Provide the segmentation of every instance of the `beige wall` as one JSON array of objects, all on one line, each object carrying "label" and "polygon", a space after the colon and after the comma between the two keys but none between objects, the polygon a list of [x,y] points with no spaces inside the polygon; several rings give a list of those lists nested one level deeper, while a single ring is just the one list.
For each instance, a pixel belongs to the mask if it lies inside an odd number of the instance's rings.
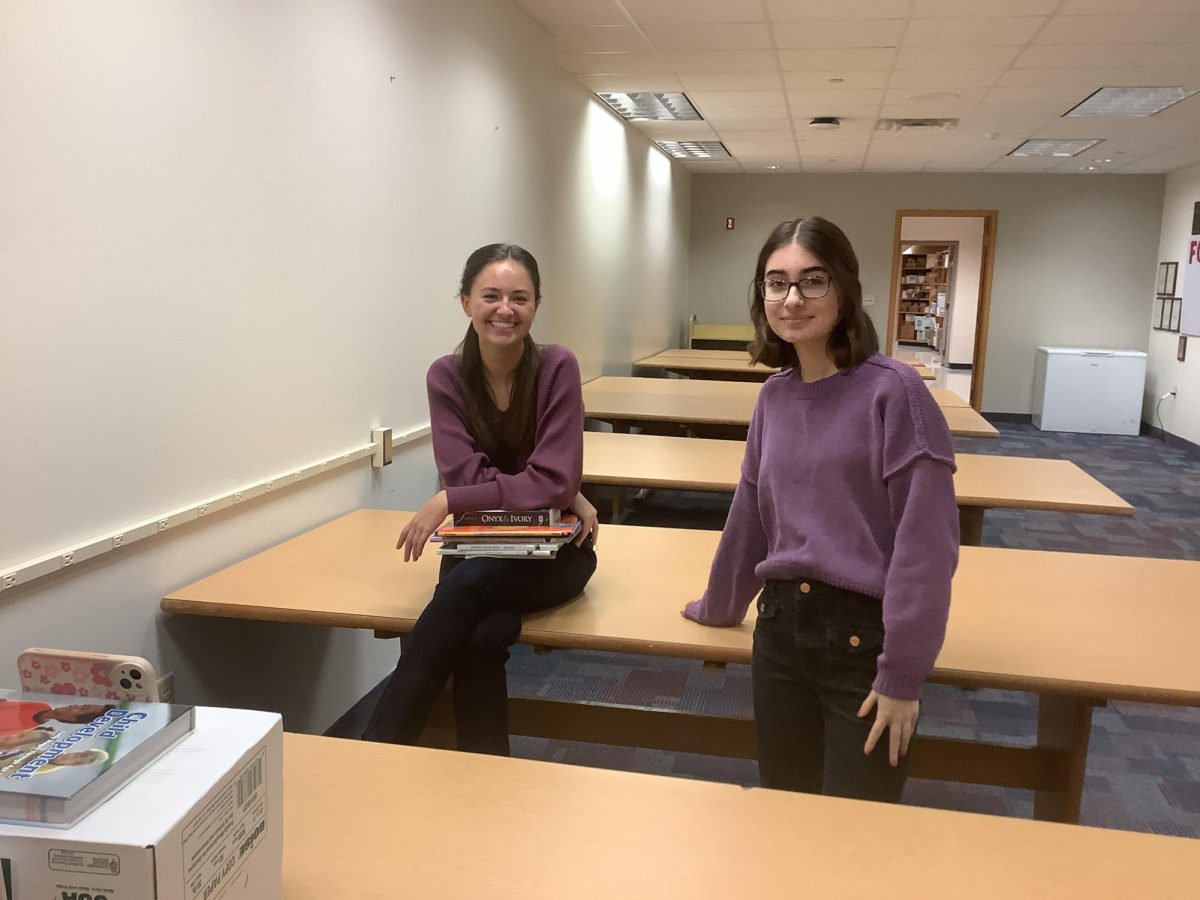
[{"label": "beige wall", "polygon": [[[372,424],[406,430],[428,422],[423,374],[434,357],[452,350],[467,326],[454,296],[464,257],[482,243],[505,240],[527,245],[543,264],[545,299],[533,335],[576,348],[587,376],[618,368],[676,338],[684,316],[690,175],[617,118],[555,63],[547,35],[511,3],[488,0],[267,0],[251,3],[133,1],[116,5],[69,1],[0,4],[0,572],[33,557],[329,456],[367,440]],[[398,646],[362,633],[161,617],[156,606],[164,593],[280,540],[363,505],[413,508],[433,493],[434,475],[427,441],[405,449],[382,475],[361,466],[57,575],[0,593],[0,686],[12,686],[18,650],[34,644],[137,653],[176,673],[181,700],[280,709],[292,730],[323,728],[387,672]]]},{"label": "beige wall", "polygon": [[[1034,354],[1038,345],[1107,346],[1145,350],[1148,338],[1147,291],[1155,269],[1165,176],[935,175],[696,175],[693,183],[688,309],[703,321],[746,322],[746,289],[759,247],[774,224],[792,217],[820,214],[845,229],[859,254],[864,293],[877,299],[870,311],[881,334],[885,332],[895,212],[900,209],[998,209],[999,223],[983,401],[984,411],[1029,413]],[[736,216],[736,231],[724,230],[726,216]]]},{"label": "beige wall", "polygon": [[[1143,418],[1192,443],[1200,444],[1200,336],[1190,338],[1185,362],[1176,361],[1179,334],[1151,331],[1148,353],[1148,373]],[[1157,260],[1178,262],[1180,278],[1176,293],[1181,293],[1192,224],[1193,205],[1200,200],[1200,164],[1168,175]],[[1149,281],[1144,291],[1143,313],[1148,321],[1151,314],[1151,298],[1154,294],[1153,281]],[[1175,387],[1178,396],[1163,400],[1160,407],[1161,420],[1155,416],[1159,398]]]}]

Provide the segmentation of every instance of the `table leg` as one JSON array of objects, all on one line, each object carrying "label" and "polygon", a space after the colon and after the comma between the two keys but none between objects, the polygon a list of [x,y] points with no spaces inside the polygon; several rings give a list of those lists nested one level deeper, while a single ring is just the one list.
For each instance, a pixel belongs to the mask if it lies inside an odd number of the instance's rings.
[{"label": "table leg", "polygon": [[984,508],[976,506],[959,507],[960,527],[960,543],[965,546],[980,546],[982,542],[982,535],[984,519]]},{"label": "table leg", "polygon": [[1087,699],[1042,693],[1039,698],[1037,747],[1060,751],[1064,754],[1055,776],[1056,789],[1035,790],[1034,819],[1073,823],[1078,822],[1085,775],[1093,707],[1093,702]]}]

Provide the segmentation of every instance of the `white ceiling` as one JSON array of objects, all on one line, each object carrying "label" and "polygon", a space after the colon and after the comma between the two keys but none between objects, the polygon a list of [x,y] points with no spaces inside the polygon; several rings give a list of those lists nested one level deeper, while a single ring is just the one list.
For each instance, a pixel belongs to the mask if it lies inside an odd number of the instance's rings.
[{"label": "white ceiling", "polygon": [[[1150,118],[1061,117],[1100,86],[1200,86],[1200,0],[830,0],[515,0],[550,33],[557,60],[593,91],[684,91],[704,116],[705,122],[635,122],[651,139],[722,140],[735,160],[682,162],[694,171],[762,172],[768,164],[789,172],[1081,172],[1085,166],[1122,173],[1166,173],[1200,161],[1200,94]],[[1101,138],[1103,142],[1073,158],[1014,158],[1006,155],[1027,138]],[[874,125],[882,117],[955,117],[961,121],[955,130],[879,132]],[[807,126],[813,116],[836,116],[842,120],[838,130],[817,132]]]}]

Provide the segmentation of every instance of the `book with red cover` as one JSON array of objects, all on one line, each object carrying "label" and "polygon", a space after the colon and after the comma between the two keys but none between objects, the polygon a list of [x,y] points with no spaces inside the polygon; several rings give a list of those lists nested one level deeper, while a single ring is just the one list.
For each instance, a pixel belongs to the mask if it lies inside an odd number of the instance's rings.
[{"label": "book with red cover", "polygon": [[535,526],[465,525],[444,525],[438,528],[433,539],[448,542],[486,541],[493,542],[500,540],[510,541],[523,539],[544,542],[568,538],[576,532],[579,524],[576,516],[569,514],[561,516],[559,523],[555,525]]}]

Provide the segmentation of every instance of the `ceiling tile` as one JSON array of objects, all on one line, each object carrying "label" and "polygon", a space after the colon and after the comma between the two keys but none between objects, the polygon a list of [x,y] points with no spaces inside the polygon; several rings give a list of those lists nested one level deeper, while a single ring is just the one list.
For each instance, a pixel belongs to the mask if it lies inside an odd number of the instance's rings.
[{"label": "ceiling tile", "polygon": [[792,129],[789,121],[782,129],[772,131],[768,130],[758,131],[735,131],[727,133],[730,139],[757,142],[791,141],[792,137]]},{"label": "ceiling tile", "polygon": [[771,72],[777,71],[774,53],[768,50],[739,50],[735,51],[667,51],[661,54],[664,62],[669,69],[680,75],[691,73],[738,73]]},{"label": "ceiling tile", "polygon": [[901,19],[831,22],[814,21],[777,23],[772,26],[776,46],[781,49],[794,48],[893,48],[899,45],[906,23]]},{"label": "ceiling tile", "polygon": [[784,85],[790,89],[806,90],[810,89],[821,90],[852,90],[882,88],[887,82],[887,72],[882,70],[868,71],[831,71],[785,72],[783,76]]},{"label": "ceiling tile", "polygon": [[637,28],[630,26],[612,26],[610,27],[563,27],[555,29],[555,39],[552,45],[554,50],[559,52],[632,51],[653,49]]},{"label": "ceiling tile", "polygon": [[1030,88],[1045,86],[1062,86],[1085,87],[1094,90],[1106,84],[1115,84],[1119,81],[1123,84],[1130,70],[1115,67],[1103,68],[1031,68],[1011,69],[1003,73],[996,82],[997,87]]},{"label": "ceiling tile", "polygon": [[837,130],[829,130],[809,127],[809,121],[813,116],[794,117],[798,137],[803,140],[830,138],[856,139],[861,136],[867,136],[874,131],[876,123],[876,116],[873,112],[868,115],[857,117],[852,117],[844,115],[839,116],[840,126]]},{"label": "ceiling tile", "polygon": [[[942,108],[957,108],[968,104],[972,105],[981,101],[988,92],[987,88],[961,88],[932,91],[909,88],[900,89],[894,88],[887,90],[882,101],[890,105],[909,104],[920,104],[934,110]],[[957,96],[939,97],[942,93],[958,95]]]},{"label": "ceiling tile", "polygon": [[1037,37],[1036,44],[1074,45],[1152,43],[1184,43],[1200,40],[1200,20],[1190,16],[1123,15],[1119,16],[1085,16],[1055,17]]},{"label": "ceiling tile", "polygon": [[694,104],[703,108],[722,108],[748,106],[782,106],[786,103],[783,90],[767,90],[765,91],[747,91],[693,92],[688,95]]},{"label": "ceiling tile", "polygon": [[518,5],[533,18],[549,28],[552,32],[557,30],[556,26],[572,26],[579,27],[629,25],[629,19],[614,0],[517,0]]},{"label": "ceiling tile", "polygon": [[852,120],[869,119],[873,121],[877,116],[879,109],[879,104],[865,104],[861,105],[839,104],[826,101],[791,104],[791,114],[793,119],[806,121],[814,117],[833,116],[842,121],[844,126],[847,121]]},{"label": "ceiling tile", "polygon": [[656,53],[650,51],[640,52],[586,53],[585,52],[559,53],[555,54],[556,60],[568,71],[578,75],[610,74],[639,75],[645,74],[668,75],[669,71]]},{"label": "ceiling tile", "polygon": [[1003,71],[1001,68],[959,69],[932,68],[927,70],[898,70],[892,73],[888,85],[891,88],[921,89],[931,91],[942,90],[959,92],[963,89],[982,88],[990,87],[1000,78]]},{"label": "ceiling tile", "polygon": [[1020,17],[1006,16],[1004,17],[943,19],[939,20],[916,20],[911,23],[904,35],[903,46],[911,47],[939,48],[957,46],[1005,46],[1026,45],[1045,21],[1046,17],[1026,16]]},{"label": "ceiling tile", "polygon": [[1025,49],[1013,63],[1014,68],[1096,68],[1134,65],[1146,48],[1138,45],[1109,45],[1072,46],[1053,46],[1035,45]]},{"label": "ceiling tile", "polygon": [[1061,104],[1055,103],[1027,102],[991,103],[986,101],[977,105],[974,111],[983,114],[992,112],[1015,117],[1020,116],[1032,118],[1057,119],[1068,110]]},{"label": "ceiling tile", "polygon": [[[1130,0],[1067,0],[1057,14],[1069,16],[1096,14],[1127,14],[1131,8]],[[1142,0],[1135,5],[1137,10],[1148,15],[1159,14],[1187,14],[1196,12],[1195,0]]]},{"label": "ceiling tile", "polygon": [[898,52],[896,63],[896,70],[909,69],[927,70],[934,69],[1001,69],[1011,64],[1021,51],[1021,47],[946,47],[935,53],[931,53],[925,48],[902,47]]},{"label": "ceiling tile", "polygon": [[903,18],[908,15],[910,0],[843,0],[837,3],[831,3],[826,0],[767,0],[767,8],[771,20],[777,22],[840,20],[861,20]]},{"label": "ceiling tile", "polygon": [[824,71],[840,68],[852,70],[887,70],[891,68],[896,53],[895,49],[880,48],[868,48],[864,49],[833,49],[779,50],[778,54],[781,67],[786,71]]},{"label": "ceiling tile", "polygon": [[673,92],[683,90],[683,85],[672,75],[637,75],[597,74],[595,75],[580,75],[579,80],[593,92]]},{"label": "ceiling tile", "polygon": [[989,18],[1019,16],[1043,16],[1052,14],[1062,0],[1006,0],[1002,3],[997,3],[990,0],[915,0],[912,10],[912,17],[916,19],[962,17],[978,17]]},{"label": "ceiling tile", "polygon": [[690,23],[743,23],[764,22],[761,0],[623,0],[623,5],[633,19],[642,25],[664,25]]},{"label": "ceiling tile", "polygon": [[685,24],[645,26],[643,30],[655,48],[663,51],[682,50],[739,50],[768,49],[772,46],[767,24]]},{"label": "ceiling tile", "polygon": [[747,106],[741,107],[709,108],[706,112],[705,118],[711,122],[718,123],[739,120],[753,120],[758,121],[776,119],[789,119],[787,108],[782,106],[772,107],[757,107]]},{"label": "ceiling tile", "polygon": [[763,72],[761,73],[693,74],[684,75],[681,79],[683,86],[687,91],[739,91],[774,90],[780,87],[780,75],[775,72]]},{"label": "ceiling tile", "polygon": [[774,131],[792,133],[792,122],[790,118],[777,116],[772,118],[742,118],[708,119],[714,128],[723,136],[742,132],[757,132]]},{"label": "ceiling tile", "polygon": [[729,138],[724,141],[725,145],[729,151],[740,158],[750,156],[761,157],[766,156],[795,157],[797,153],[794,141],[748,141],[737,138]]},{"label": "ceiling tile", "polygon": [[650,138],[657,140],[713,140],[718,138],[710,123],[703,121],[645,121],[636,123],[636,127]]},{"label": "ceiling tile", "polygon": [[[1166,44],[1157,46],[1142,45],[1142,52],[1138,55],[1136,64],[1140,66],[1167,67],[1189,67],[1195,70],[1200,62],[1200,44]],[[1194,77],[1190,80],[1194,83],[1200,80]]]},{"label": "ceiling tile", "polygon": [[708,160],[682,159],[677,161],[683,163],[686,168],[692,172],[704,174],[739,173],[744,172],[741,164],[735,160]]},{"label": "ceiling tile", "polygon": [[1039,87],[996,87],[988,90],[982,102],[989,104],[1012,103],[1043,103],[1059,105],[1064,113],[1082,101],[1094,91],[1071,85],[1060,87],[1047,85]]},{"label": "ceiling tile", "polygon": [[788,90],[787,95],[789,105],[812,105],[830,108],[843,105],[877,105],[882,103],[884,92],[881,88],[870,90]]}]

